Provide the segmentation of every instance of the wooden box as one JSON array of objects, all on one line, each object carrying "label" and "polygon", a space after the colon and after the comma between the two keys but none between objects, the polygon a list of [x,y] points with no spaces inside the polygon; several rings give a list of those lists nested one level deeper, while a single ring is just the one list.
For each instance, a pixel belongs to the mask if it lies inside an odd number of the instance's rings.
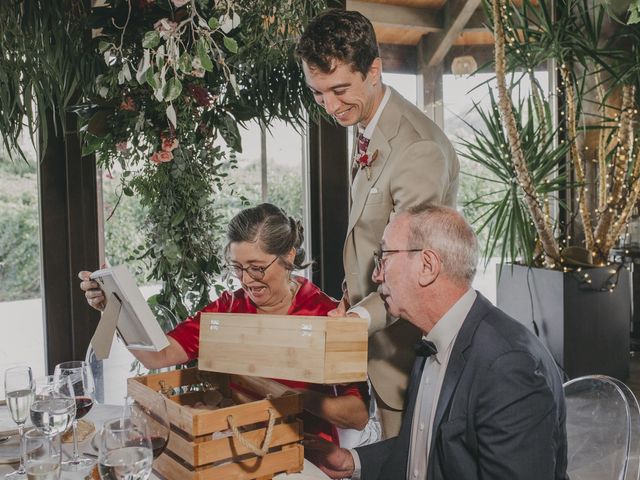
[{"label": "wooden box", "polygon": [[[296,416],[303,408],[302,396],[293,392],[278,398],[261,400],[213,410],[189,407],[203,400],[204,390],[168,395],[167,408],[172,430],[166,450],[154,462],[154,470],[168,480],[232,480],[269,479],[274,475],[285,472],[289,473],[301,471],[303,466],[302,423]],[[179,387],[192,387],[201,385],[206,382],[218,385],[218,390],[228,399],[240,394],[230,390],[230,382],[242,384],[242,377],[202,371],[192,368],[132,378],[128,379],[128,393],[143,405],[150,407],[149,399],[158,392],[175,391]],[[246,446],[246,440],[256,448],[266,450],[259,457]],[[239,437],[230,428],[230,422],[237,426]],[[270,436],[269,445],[265,445],[266,435]]]},{"label": "wooden box", "polygon": [[199,363],[199,368],[203,370],[281,379],[303,381],[321,384],[347,383],[367,380],[368,321],[360,318],[245,314],[217,313],[203,313],[201,317]]}]

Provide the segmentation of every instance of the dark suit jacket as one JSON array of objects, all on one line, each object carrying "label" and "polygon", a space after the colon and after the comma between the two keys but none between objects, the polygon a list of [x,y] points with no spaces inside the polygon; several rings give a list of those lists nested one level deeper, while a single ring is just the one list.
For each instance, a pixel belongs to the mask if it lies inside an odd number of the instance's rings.
[{"label": "dark suit jacket", "polygon": [[[541,342],[528,330],[479,294],[455,339],[439,398],[433,425],[432,445],[429,454],[428,480],[567,480],[567,445],[565,425],[565,408],[562,381],[553,359]],[[361,459],[363,480],[398,480],[406,478],[411,429],[417,391],[425,360],[419,357],[415,363],[409,388],[407,410],[399,436],[388,440],[356,449]]]}]

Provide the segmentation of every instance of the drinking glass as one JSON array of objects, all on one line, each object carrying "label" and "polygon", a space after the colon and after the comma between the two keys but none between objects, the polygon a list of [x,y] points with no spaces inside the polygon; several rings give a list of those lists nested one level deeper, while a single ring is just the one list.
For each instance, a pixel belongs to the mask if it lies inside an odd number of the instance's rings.
[{"label": "drinking glass", "polygon": [[170,425],[165,398],[161,393],[156,393],[155,395],[145,400],[146,405],[143,405],[132,397],[126,397],[125,402],[125,417],[129,416],[135,424],[146,424],[152,446],[154,459],[159,457],[167,446],[170,433]]},{"label": "drinking glass", "polygon": [[90,410],[93,405],[95,394],[95,386],[93,376],[89,364],[83,361],[72,361],[60,363],[56,366],[54,372],[54,382],[59,393],[74,398],[75,402],[75,416],[72,423],[73,431],[73,454],[71,459],[62,463],[62,469],[70,471],[84,471],[96,462],[95,460],[84,455],[79,454],[76,435],[77,421],[86,415]]},{"label": "drinking glass", "polygon": [[61,464],[61,441],[59,435],[49,435],[37,429],[33,429],[25,433],[25,441],[26,459],[25,463],[27,476],[28,480],[56,480],[60,478]]},{"label": "drinking glass", "polygon": [[122,417],[105,422],[99,434],[98,445],[98,470],[102,480],[147,480],[151,473],[153,458],[152,447],[147,428],[144,424],[136,424],[129,418]]},{"label": "drinking glass", "polygon": [[35,385],[31,368],[27,366],[19,366],[10,368],[5,371],[5,389],[6,401],[13,420],[18,425],[18,429],[20,440],[20,463],[19,468],[15,471],[6,475],[5,477],[13,480],[26,478],[24,464],[25,448],[23,435],[24,425],[29,415],[30,409],[34,396]]},{"label": "drinking glass", "polygon": [[[34,426],[44,433],[51,436],[64,433],[71,425],[75,417],[76,406],[74,398],[65,393],[72,391],[71,378],[67,377],[56,380],[54,375],[50,375],[36,379],[36,384],[35,399],[31,406],[31,420]],[[68,382],[64,388],[59,388],[64,382]]]}]

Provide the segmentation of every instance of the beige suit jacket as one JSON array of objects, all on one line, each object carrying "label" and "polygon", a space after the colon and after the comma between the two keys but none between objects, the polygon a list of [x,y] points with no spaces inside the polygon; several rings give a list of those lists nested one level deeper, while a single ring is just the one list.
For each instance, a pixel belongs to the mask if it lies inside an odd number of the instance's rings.
[{"label": "beige suit jacket", "polygon": [[452,145],[440,128],[413,105],[392,89],[390,97],[378,121],[368,147],[368,156],[377,155],[370,168],[369,179],[364,168],[357,171],[351,186],[351,204],[347,234],[343,252],[346,282],[350,304],[366,308],[371,317],[369,344],[369,376],[378,396],[392,409],[402,409],[410,371],[414,358],[414,345],[420,336],[418,329],[404,320],[397,320],[387,316],[383,303],[371,278],[374,266],[373,253],[378,247],[385,227],[396,214],[423,201],[455,207],[458,184],[459,163]]}]

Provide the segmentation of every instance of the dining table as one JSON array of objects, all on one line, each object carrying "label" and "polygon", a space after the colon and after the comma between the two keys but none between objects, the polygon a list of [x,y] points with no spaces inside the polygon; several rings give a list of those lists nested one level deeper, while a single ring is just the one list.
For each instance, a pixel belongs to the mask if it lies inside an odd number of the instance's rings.
[{"label": "dining table", "polygon": [[[17,468],[19,459],[19,445],[16,425],[12,421],[6,405],[0,405],[0,479],[3,479],[5,475]],[[123,406],[96,404],[84,418],[94,424],[97,432],[105,421],[122,416]],[[325,480],[329,478],[314,465],[305,459],[302,472],[288,474],[284,473],[274,476],[274,480]],[[93,439],[95,432],[79,443],[79,451],[88,455],[97,457],[97,453]],[[79,473],[62,471],[60,480],[82,480],[91,478],[91,470]],[[63,456],[70,457],[72,450],[72,443],[62,443]],[[154,470],[150,476],[150,480],[181,480],[179,479],[166,479]],[[24,429],[32,428],[28,423]]]}]

